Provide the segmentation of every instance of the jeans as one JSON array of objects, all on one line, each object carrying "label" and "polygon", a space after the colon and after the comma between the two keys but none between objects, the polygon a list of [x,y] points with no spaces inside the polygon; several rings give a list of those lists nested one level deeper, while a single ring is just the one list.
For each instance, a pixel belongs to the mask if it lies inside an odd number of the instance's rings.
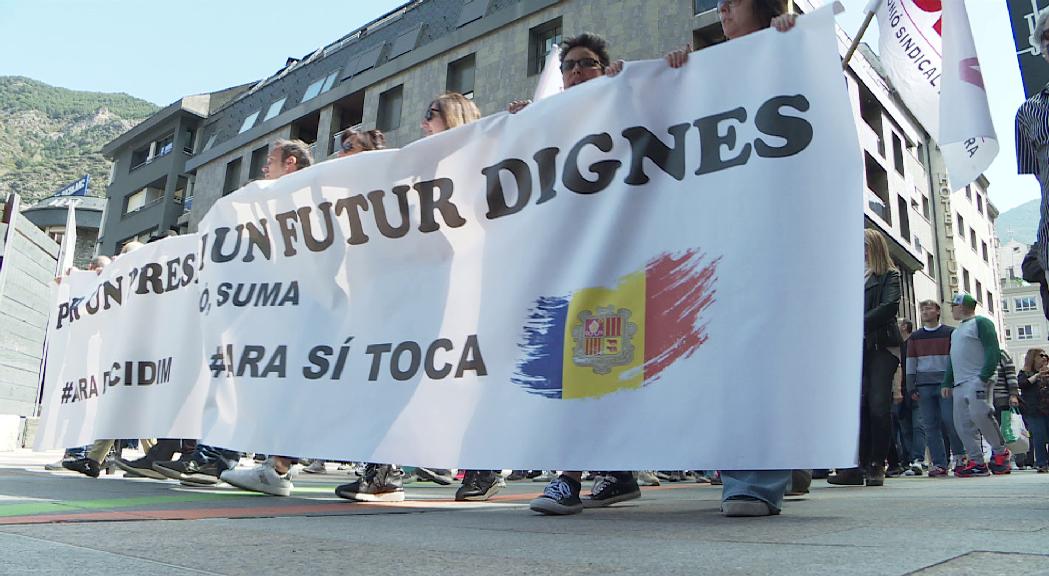
[{"label": "jeans", "polygon": [[965,454],[965,450],[955,430],[954,423],[953,398],[942,398],[939,386],[917,386],[919,397],[920,421],[925,433],[926,441],[934,466],[946,469],[948,465],[947,455],[943,431],[946,430],[950,445],[951,451],[956,457]]},{"label": "jeans", "polygon": [[783,499],[788,485],[791,479],[791,470],[740,470],[730,471],[722,470],[721,475],[723,482],[722,501],[737,498],[751,498],[761,500],[765,502],[777,512],[782,508]]},{"label": "jeans", "polygon": [[1025,416],[1023,418],[1030,434],[1035,456],[1035,466],[1040,467],[1049,466],[1049,449],[1046,448],[1049,443],[1049,417],[1043,415]]},{"label": "jeans", "polygon": [[892,401],[891,397],[892,378],[899,365],[899,359],[886,349],[865,350],[863,357],[863,365],[860,414],[859,465],[864,469],[871,465],[883,466],[887,457],[892,439],[891,414]]},{"label": "jeans", "polygon": [[896,424],[894,436],[903,465],[918,461],[924,461],[926,445],[926,435],[921,423],[920,411],[917,403],[907,398],[900,404],[894,404],[893,408]]},{"label": "jeans", "polygon": [[971,377],[957,383],[953,389],[955,427],[966,448],[968,457],[977,464],[984,464],[983,443],[984,439],[991,446],[993,454],[999,454],[1005,451],[1005,441],[1003,437],[990,400],[992,384]]}]

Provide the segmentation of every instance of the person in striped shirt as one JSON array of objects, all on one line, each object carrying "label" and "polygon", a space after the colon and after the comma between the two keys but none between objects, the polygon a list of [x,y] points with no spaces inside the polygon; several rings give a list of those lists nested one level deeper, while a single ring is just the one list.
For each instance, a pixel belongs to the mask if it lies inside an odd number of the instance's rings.
[{"label": "person in striped shirt", "polygon": [[914,332],[907,341],[906,374],[907,390],[912,399],[918,402],[921,426],[923,427],[932,461],[929,477],[946,477],[948,473],[947,443],[944,439],[944,431],[948,437],[952,455],[952,466],[956,471],[962,469],[962,457],[965,452],[962,442],[955,430],[953,400],[940,394],[940,389],[950,358],[952,327],[941,324],[941,307],[936,301],[926,300],[919,303],[922,327]]},{"label": "person in striped shirt", "polygon": [[[1043,271],[1049,271],[1049,84],[1024,102],[1017,111],[1015,123],[1016,152],[1018,173],[1035,175],[1040,183],[1041,197],[1040,221],[1038,226],[1036,244],[1038,260]],[[1049,30],[1046,29],[1049,24],[1049,9],[1044,9],[1039,14],[1031,36],[1031,46],[1040,46],[1043,57],[1049,62]]]}]

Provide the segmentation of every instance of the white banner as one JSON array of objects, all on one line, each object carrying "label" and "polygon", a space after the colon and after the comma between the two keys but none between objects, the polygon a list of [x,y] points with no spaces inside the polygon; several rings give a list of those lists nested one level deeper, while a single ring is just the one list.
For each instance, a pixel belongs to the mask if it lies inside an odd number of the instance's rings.
[{"label": "white banner", "polygon": [[992,124],[986,90],[965,6],[963,0],[875,0],[880,33],[879,57],[893,85],[905,103],[940,146],[952,188],[957,190],[972,182],[989,167],[999,150],[996,134]]},{"label": "white banner", "polygon": [[[204,442],[234,449],[320,458],[482,469],[720,469],[848,466],[856,461],[862,321],[862,167],[829,9],[801,18],[794,33],[762,32],[693,54],[687,67],[675,71],[660,61],[634,63],[617,78],[593,80],[511,115],[501,114],[391,150],[332,160],[274,181],[256,182],[216,203],[199,227],[200,265],[180,311],[200,320],[200,338],[150,324],[151,330],[117,334],[163,347],[198,341],[208,390],[200,431]],[[120,432],[122,436],[175,436],[168,418]],[[47,417],[71,420],[84,403],[58,403]],[[91,435],[51,434],[47,443],[80,443]],[[146,396],[166,389],[156,385],[139,398],[152,406],[163,401]]]}]

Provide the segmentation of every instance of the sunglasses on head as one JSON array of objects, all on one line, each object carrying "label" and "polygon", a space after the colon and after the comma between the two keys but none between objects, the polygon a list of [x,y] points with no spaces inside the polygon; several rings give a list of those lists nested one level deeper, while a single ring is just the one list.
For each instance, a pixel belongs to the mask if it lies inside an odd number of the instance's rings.
[{"label": "sunglasses on head", "polygon": [[441,113],[440,109],[431,107],[427,111],[424,116],[425,121],[430,121],[432,120]]},{"label": "sunglasses on head", "polygon": [[593,69],[601,67],[601,63],[597,60],[590,58],[581,58],[576,60],[568,59],[564,60],[561,64],[561,72],[568,72],[577,67],[584,69]]}]

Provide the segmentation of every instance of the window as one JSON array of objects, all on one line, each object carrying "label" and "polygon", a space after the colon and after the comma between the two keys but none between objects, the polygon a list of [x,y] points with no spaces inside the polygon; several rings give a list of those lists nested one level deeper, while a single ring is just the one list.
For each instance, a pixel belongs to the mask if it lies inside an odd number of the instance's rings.
[{"label": "window", "polygon": [[1031,325],[1017,326],[1017,340],[1031,340],[1037,337],[1038,333],[1037,328]]},{"label": "window", "polygon": [[977,207],[980,214],[984,214],[984,206],[983,197],[981,194],[977,193],[976,197],[977,203]]},{"label": "window", "polygon": [[898,196],[898,207],[901,235],[905,238],[909,238],[911,237],[909,225],[909,214],[907,200],[902,196]]},{"label": "window", "polygon": [[965,292],[971,293],[971,288],[970,275],[968,271],[963,268],[963,284]]},{"label": "window", "polygon": [[976,251],[977,247],[977,239],[976,234],[974,229],[970,228],[969,230],[970,236],[970,244],[974,252]]},{"label": "window", "polygon": [[321,88],[321,93],[329,91],[333,86],[337,78],[338,78],[339,70],[335,70],[326,77]]},{"label": "window", "polygon": [[986,242],[981,242],[982,248],[982,257],[984,261],[989,263],[989,259],[988,246]]},{"label": "window", "polygon": [[471,54],[452,62],[448,65],[446,90],[460,93],[468,97],[472,97],[474,89],[476,61],[475,54]]},{"label": "window", "polygon": [[904,176],[904,162],[902,142],[899,136],[893,133],[892,138],[893,153],[894,167],[896,171],[900,176]]},{"label": "window", "polygon": [[974,294],[976,299],[979,304],[983,304],[983,289],[982,284],[979,280],[975,280],[975,289]]},{"label": "window", "polygon": [[924,152],[924,147],[922,143],[917,143],[915,151],[915,156],[919,164],[924,167],[925,163]]},{"label": "window", "polygon": [[238,189],[240,186],[240,177],[242,160],[238,157],[227,164],[223,188],[223,196],[227,195]]},{"label": "window", "polygon": [[276,116],[281,112],[284,105],[286,101],[286,98],[281,98],[271,104],[267,111],[266,115],[264,116],[263,121],[267,121]]},{"label": "window", "polygon": [[891,202],[886,172],[870,154],[865,152],[866,176],[866,182],[869,191],[867,195],[869,208],[885,222],[891,226],[892,222],[891,207]]},{"label": "window", "polygon": [[395,130],[400,126],[402,112],[403,96],[403,85],[399,85],[380,94],[376,126],[380,131],[389,132]]},{"label": "window", "polygon": [[717,9],[718,0],[693,0],[693,4],[694,14],[700,14],[707,11]]},{"label": "window", "polygon": [[1004,297],[1001,301],[1001,305],[1003,312],[1008,312],[1009,310],[1008,304],[1008,300]]},{"label": "window", "polygon": [[149,158],[150,146],[145,146],[135,150],[132,153],[130,170],[133,170],[145,164]]},{"label": "window", "polygon": [[1012,333],[1011,329],[1007,328],[1006,327],[1005,334],[1005,340],[1009,341],[1012,340]]},{"label": "window", "polygon": [[142,189],[128,196],[125,200],[124,214],[128,214],[136,211],[140,209],[145,205],[146,199],[146,189]]},{"label": "window", "polygon": [[858,83],[861,117],[873,132],[877,142],[877,147],[879,155],[883,158],[885,157],[885,145],[883,137],[883,109],[877,98],[864,83]]},{"label": "window", "polygon": [[934,257],[930,252],[927,256],[927,262],[926,273],[932,278],[936,278],[935,264]]},{"label": "window", "polygon": [[1017,312],[1032,311],[1037,310],[1037,303],[1035,297],[1026,297],[1014,298],[1014,310]]},{"label": "window", "polygon": [[459,18],[456,24],[457,28],[483,17],[491,0],[468,0],[462,7]]},{"label": "window", "polygon": [[994,314],[994,305],[995,299],[993,295],[989,289],[987,292],[987,305],[990,313]]},{"label": "window", "polygon": [[528,75],[534,75],[540,73],[544,66],[547,54],[555,44],[560,44],[562,40],[562,19],[560,17],[530,29],[529,34]]},{"label": "window", "polygon": [[243,133],[247,131],[253,127],[260,114],[261,110],[259,110],[246,117],[240,128],[238,133]]},{"label": "window", "polygon": [[196,134],[196,130],[192,128],[187,128],[184,132],[184,136],[183,147],[185,153],[192,155],[194,151],[194,147]]},{"label": "window", "polygon": [[964,241],[965,239],[965,222],[963,218],[959,212],[956,216],[956,225],[958,232],[959,237]]},{"label": "window", "polygon": [[169,134],[156,142],[154,149],[154,158],[165,156],[173,150],[174,144],[174,134]]},{"label": "window", "polygon": [[255,180],[264,178],[263,169],[265,166],[268,153],[268,146],[263,146],[263,147],[256,149],[252,152],[249,170],[249,180]]},{"label": "window", "polygon": [[310,84],[307,88],[301,101],[301,102],[305,102],[319,95],[323,86],[328,78],[321,78]]},{"label": "window", "polygon": [[968,185],[965,188],[965,193],[968,200],[972,201],[972,194],[971,187],[972,186]]},{"label": "window", "polygon": [[922,213],[926,220],[931,220],[931,206],[930,201],[928,197],[922,194]]},{"label": "window", "polygon": [[393,42],[388,56],[388,60],[392,60],[414,49],[417,45],[421,35],[422,23],[417,25],[398,36]]}]

